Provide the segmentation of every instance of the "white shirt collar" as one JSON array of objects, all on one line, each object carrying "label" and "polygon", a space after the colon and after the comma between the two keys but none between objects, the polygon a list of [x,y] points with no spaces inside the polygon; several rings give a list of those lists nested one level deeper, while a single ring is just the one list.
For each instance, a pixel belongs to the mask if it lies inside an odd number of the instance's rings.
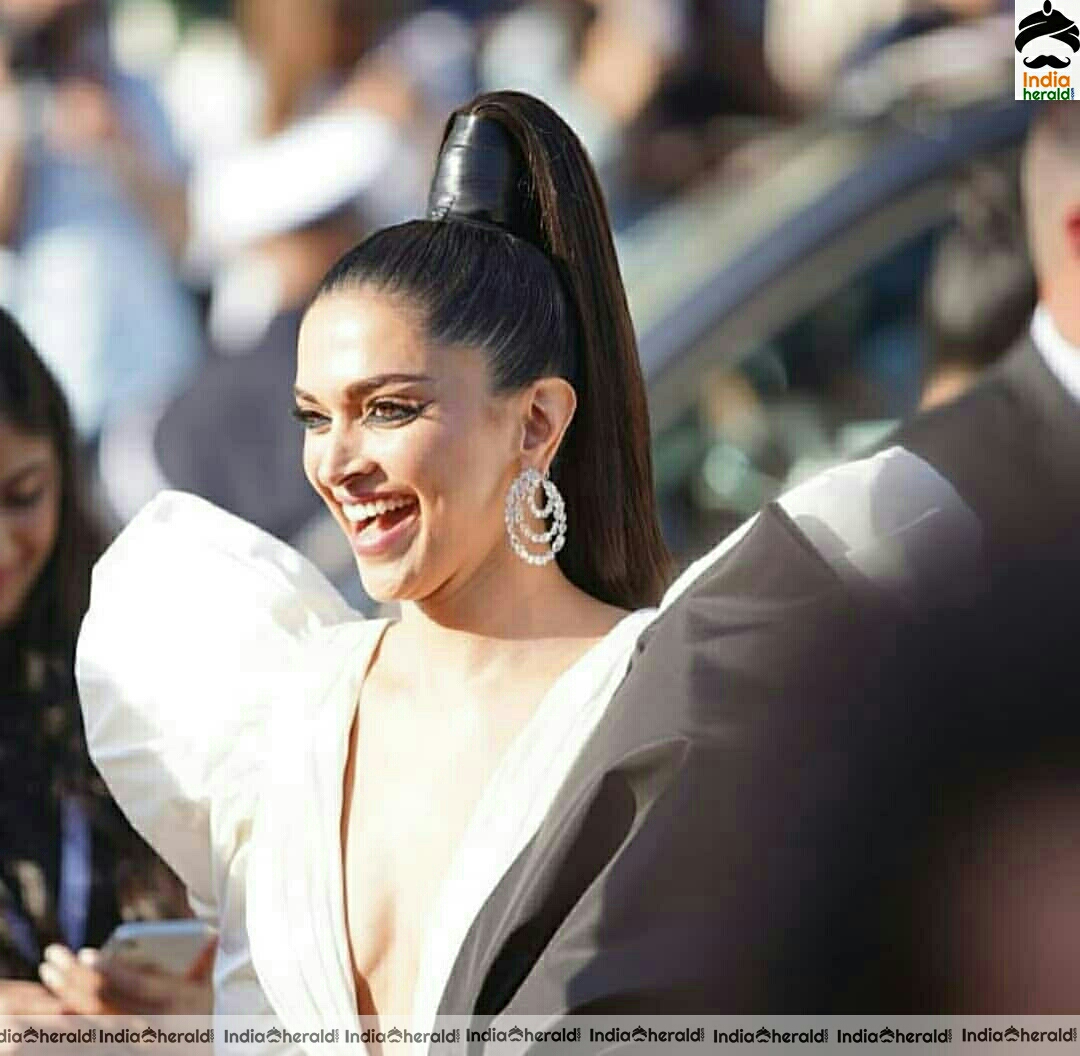
[{"label": "white shirt collar", "polygon": [[1031,324],[1031,336],[1034,344],[1050,370],[1074,400],[1080,403],[1080,349],[1065,339],[1058,329],[1048,309],[1041,303],[1036,307]]}]

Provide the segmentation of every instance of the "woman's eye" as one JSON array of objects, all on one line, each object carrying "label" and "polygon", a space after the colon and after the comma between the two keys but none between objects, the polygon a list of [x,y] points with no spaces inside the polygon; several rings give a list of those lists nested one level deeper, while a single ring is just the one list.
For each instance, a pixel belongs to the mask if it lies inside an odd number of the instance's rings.
[{"label": "woman's eye", "polygon": [[313,429],[327,423],[329,420],[326,416],[311,410],[306,410],[295,406],[290,412],[293,418],[300,422],[306,428]]},{"label": "woman's eye", "polygon": [[[370,420],[378,424],[402,423],[416,416],[423,408],[418,405],[391,400],[380,400],[371,402],[364,416],[365,421]],[[328,425],[331,419],[326,415],[312,410],[296,407],[291,410],[292,416],[308,429],[317,429]]]},{"label": "woman's eye", "polygon": [[37,504],[44,495],[45,489],[42,487],[31,492],[11,494],[5,498],[4,503],[9,508],[20,510],[27,509]]},{"label": "woman's eye", "polygon": [[417,405],[389,400],[378,400],[371,404],[365,417],[380,422],[401,422],[416,416],[422,408]]}]

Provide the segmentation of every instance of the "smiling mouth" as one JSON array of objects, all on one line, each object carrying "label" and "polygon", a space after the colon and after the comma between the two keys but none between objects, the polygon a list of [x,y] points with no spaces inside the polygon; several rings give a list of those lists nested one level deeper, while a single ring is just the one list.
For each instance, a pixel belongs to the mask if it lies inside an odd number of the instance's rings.
[{"label": "smiling mouth", "polygon": [[364,537],[375,537],[380,534],[389,531],[418,511],[418,502],[414,499],[407,499],[401,505],[383,512],[367,516],[359,515],[343,510],[343,514],[349,526],[350,533],[355,540]]}]

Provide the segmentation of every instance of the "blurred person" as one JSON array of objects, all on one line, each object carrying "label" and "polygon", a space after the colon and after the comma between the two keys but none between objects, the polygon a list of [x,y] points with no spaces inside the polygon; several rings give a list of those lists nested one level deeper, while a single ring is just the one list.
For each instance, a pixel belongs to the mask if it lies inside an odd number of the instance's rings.
[{"label": "blurred person", "polygon": [[[186,253],[190,267],[211,281],[207,328],[212,349],[226,358],[214,358],[184,390],[152,416],[128,419],[104,440],[102,468],[110,503],[124,521],[164,482],[193,491],[287,538],[302,528],[319,509],[300,471],[296,438],[279,427],[271,409],[275,395],[288,391],[301,308],[327,269],[360,235],[361,221],[353,206],[352,193],[389,162],[396,133],[388,118],[359,105],[337,115],[331,111],[370,41],[375,14],[352,0],[290,0],[269,4],[259,0],[240,0],[234,6],[236,21],[258,83],[257,104],[235,142],[195,159],[184,192],[189,225]],[[352,164],[339,157],[344,147],[357,161]],[[149,464],[145,478],[132,467]],[[319,160],[319,149],[331,154]]]},{"label": "blurred person", "polygon": [[[1074,758],[1078,733],[1071,666],[1075,600],[1080,584],[1080,488],[1075,292],[1080,251],[1080,140],[1076,122],[1066,106],[1046,106],[1035,121],[1022,162],[1022,198],[1038,300],[1029,331],[963,395],[917,418],[891,440],[943,474],[978,519],[984,554],[964,577],[946,566],[969,558],[974,544],[956,538],[941,545],[942,580],[928,580],[908,620],[886,620],[851,653],[840,635],[835,640],[848,665],[869,646],[875,667],[862,700],[800,713],[800,738],[822,737],[823,769],[806,756],[797,792],[779,800],[813,820],[790,830],[800,846],[789,866],[798,890],[778,957],[787,967],[764,977],[747,1010],[917,1014],[1062,1014],[1076,1011],[1076,922],[1071,900],[1080,865],[1071,849],[1078,820]],[[973,233],[957,258],[978,273],[993,263],[974,259],[973,245],[1004,255],[1006,264],[991,284],[999,303],[978,302],[977,326],[958,328],[970,355],[979,354],[967,335],[983,334],[987,348],[998,350],[1003,336],[982,326],[983,312],[1004,329],[1016,320],[1025,284],[1013,232],[993,226]],[[952,300],[949,321],[968,317]],[[944,598],[943,583],[969,587]]]},{"label": "blurred person", "polygon": [[[307,299],[328,267],[360,234],[349,198],[327,203],[307,202],[287,152],[281,152],[276,164],[270,146],[284,144],[292,130],[325,111],[345,85],[377,29],[376,11],[353,0],[287,0],[272,5],[253,0],[239,0],[233,5],[237,26],[257,79],[257,103],[242,139],[213,157],[196,159],[188,189],[191,227],[187,252],[191,262],[201,268],[204,254],[216,272],[210,308],[210,329],[220,351],[235,352],[259,345],[258,310],[263,311],[263,329],[275,314],[295,309]],[[386,151],[385,132],[378,120],[351,129],[357,153]],[[308,213],[282,215],[278,204],[287,196]],[[240,184],[229,168],[245,165],[248,178]],[[245,151],[260,144],[267,148],[245,160]],[[256,226],[245,232],[242,227],[246,217]],[[276,296],[266,302],[266,288]],[[323,135],[333,138],[328,126]]]},{"label": "blurred person", "polygon": [[329,266],[371,223],[401,220],[421,202],[420,163],[428,109],[437,102],[445,114],[445,93],[459,92],[463,50],[472,38],[449,13],[424,12],[391,29],[391,11],[346,0],[294,0],[272,5],[255,0],[236,5],[238,22],[261,84],[260,104],[236,141],[195,159],[184,193],[189,227],[186,253],[190,267],[211,279],[208,325],[212,347],[219,353],[183,392],[147,414],[135,414],[120,422],[102,440],[101,469],[108,501],[123,522],[163,484],[191,490],[287,540],[304,530],[322,509],[300,471],[298,441],[267,408],[282,407],[292,378],[296,336],[304,304]]},{"label": "blurred person", "polygon": [[658,92],[662,79],[687,47],[687,10],[682,0],[539,0],[518,7],[496,19],[483,33],[477,63],[480,81],[487,89],[512,88],[529,90],[564,112],[585,143],[612,203],[613,220],[618,228],[625,222],[622,200],[625,194],[627,134]]},{"label": "blurred person", "polygon": [[264,74],[266,92],[261,120],[261,133],[270,134],[283,128],[302,114],[310,112],[324,101],[358,60],[365,44],[362,20],[363,5],[347,0],[314,3],[309,0],[285,0],[269,5],[253,0],[235,0],[235,15],[242,37]]},{"label": "blurred person", "polygon": [[765,51],[771,73],[804,110],[812,110],[827,100],[846,64],[865,60],[870,54],[899,40],[961,20],[974,19],[999,13],[1008,7],[1002,0],[843,0],[825,5],[808,0],[768,0],[765,24]]},{"label": "blurred person", "polygon": [[[980,519],[986,550],[977,605],[949,605],[914,629],[892,663],[906,706],[867,749],[867,776],[847,813],[834,821],[852,845],[830,857],[830,873],[852,877],[817,906],[821,928],[811,931],[806,949],[827,935],[834,943],[853,914],[863,922],[860,933],[846,931],[846,950],[889,948],[889,959],[866,959],[862,975],[830,973],[828,982],[845,995],[845,1010],[879,1010],[886,994],[898,1012],[951,1011],[967,1014],[1060,1014],[1076,1011],[1075,915],[1069,900],[1080,866],[1068,848],[1075,834],[1077,791],[1074,762],[1078,733],[1071,666],[1075,601],[1080,584],[1080,381],[1080,328],[1074,296],[1080,268],[1080,123],[1066,105],[1046,104],[1033,123],[1022,161],[1021,186],[1028,245],[1035,274],[1037,305],[1024,334],[965,394],[914,419],[893,439],[934,465],[955,487]],[[996,312],[1016,305],[1016,286],[1006,282]],[[880,817],[887,808],[892,822],[883,834]]]},{"label": "blurred person", "polygon": [[[472,34],[465,23],[448,12],[414,10],[415,5],[364,4],[353,0],[285,0],[278,4],[238,0],[233,7],[250,87],[247,113],[234,126],[231,140],[218,138],[195,156],[185,190],[189,227],[186,253],[190,268],[211,278],[210,328],[220,352],[243,352],[255,346],[273,316],[300,308],[332,262],[368,227],[400,221],[421,205],[425,189],[422,154],[435,149],[432,105],[441,114],[467,97],[473,85],[463,69],[471,62]],[[190,83],[181,81],[168,94],[190,94]]]},{"label": "blurred person", "polygon": [[1038,301],[1028,329],[1009,352],[963,397],[914,420],[899,433],[899,442],[937,467],[956,487],[982,520],[997,558],[991,569],[1006,567],[1010,561],[1072,537],[1080,524],[1080,453],[1080,325],[1075,294],[1080,265],[1080,118],[1066,106],[1048,104],[1039,114],[1030,133],[1022,164],[1023,206]]},{"label": "blurred person", "polygon": [[[179,882],[128,825],[89,761],[72,671],[77,631],[88,601],[91,563],[105,546],[100,533],[84,511],[73,430],[62,393],[11,316],[0,309],[0,693],[4,708],[0,736],[0,1012],[11,1015],[77,1011],[86,1006],[56,996],[37,981],[42,956],[51,964],[71,961],[69,949],[101,944],[122,918],[190,915]],[[147,1010],[142,986],[128,980],[124,987],[113,986],[112,1007]],[[187,989],[205,996],[205,981]]]},{"label": "blurred person", "polygon": [[[900,450],[807,483],[670,584],[670,561],[657,527],[644,385],[603,199],[588,157],[572,131],[542,102],[517,92],[484,94],[448,121],[425,218],[378,231],[335,264],[306,313],[298,345],[295,395],[307,476],[350,543],[367,593],[401,607],[400,619],[359,620],[307,561],[254,527],[190,495],[163,494],[138,515],[99,563],[75,665],[95,758],[141,830],[181,873],[201,914],[220,924],[216,1012],[274,1012],[289,1030],[310,1021],[349,1027],[403,1021],[426,1031],[437,1012],[500,1011],[520,992],[527,1011],[587,1010],[597,1000],[632,1006],[660,980],[724,1006],[724,979],[707,971],[718,950],[713,882],[732,867],[724,853],[702,859],[715,816],[697,808],[701,782],[719,810],[729,790],[761,791],[722,763],[731,724],[778,698],[796,714],[812,691],[821,638],[791,634],[854,593],[899,590],[888,569],[937,577],[942,538],[970,546],[971,516],[936,472]],[[819,670],[863,700],[838,648]],[[877,548],[885,540],[894,559],[881,576]],[[844,628],[859,627],[858,611],[843,609]],[[770,724],[754,726],[768,751]]]},{"label": "blurred person", "polygon": [[799,115],[797,102],[767,65],[764,48],[764,0],[743,0],[735,5],[726,0],[697,0],[684,6],[682,48],[663,72],[655,92],[636,119],[630,133],[630,163],[634,185],[663,198],[683,190],[724,162],[727,156],[775,122],[789,121]]},{"label": "blurred person", "polygon": [[748,135],[722,126],[722,119],[734,112],[786,116],[793,113],[764,66],[752,0],[734,9],[730,4],[674,0],[536,0],[501,16],[483,33],[477,62],[481,84],[488,88],[521,87],[556,105],[579,131],[598,168],[618,230],[665,198],[687,186]]},{"label": "blurred person", "polygon": [[[348,195],[354,181],[371,177],[372,165],[350,165],[340,155],[341,140],[349,134],[359,156],[373,152],[379,158],[388,151],[388,122],[368,115],[368,121],[311,121],[331,108],[370,42],[380,15],[351,0],[286,0],[273,4],[236,0],[234,12],[236,51],[222,53],[220,32],[215,51],[202,36],[192,44],[193,52],[165,77],[164,96],[176,110],[189,154],[187,171],[179,175],[143,172],[144,200],[164,228],[171,226],[170,216],[180,216],[180,248],[191,280],[211,285],[209,330],[218,351],[239,352],[256,346],[272,316],[300,305],[332,262],[358,235]],[[317,148],[338,152],[343,171],[314,191],[303,170]],[[229,115],[210,118],[212,131],[198,125],[207,107],[220,107],[217,94],[230,88]]]},{"label": "blurred person", "polygon": [[0,56],[5,118],[0,136],[0,237],[11,249],[0,285],[0,298],[28,329],[70,400],[80,437],[92,440],[109,414],[176,388],[200,360],[202,345],[194,311],[177,279],[167,242],[130,194],[129,182],[105,153],[104,144],[124,143],[146,169],[174,174],[180,170],[165,119],[148,86],[118,70],[109,51],[105,4],[97,0],[6,0],[0,7],[4,36]]},{"label": "blurred person", "polygon": [[926,410],[958,397],[977,381],[982,371],[999,360],[1013,346],[1027,324],[1035,305],[1035,282],[1025,236],[1018,180],[1011,174],[988,168],[977,173],[961,191],[958,207],[958,222],[935,250],[924,293],[924,315],[929,361],[925,368],[920,408]]},{"label": "blurred person", "polygon": [[[487,90],[513,89],[527,91],[557,108],[574,127],[593,160],[603,182],[620,153],[619,118],[608,108],[603,84],[612,78],[602,74],[613,65],[602,60],[613,51],[617,57],[628,40],[631,46],[625,69],[620,69],[622,102],[618,102],[618,93],[611,93],[617,105],[632,105],[642,91],[647,92],[650,78],[649,49],[634,49],[635,27],[629,26],[623,34],[590,33],[594,22],[604,23],[598,12],[598,6],[572,0],[538,0],[517,6],[493,20],[482,35],[476,60],[480,88]],[[603,68],[596,80],[602,96],[593,96],[588,83],[579,83],[578,72],[590,65],[586,52],[590,38]]]},{"label": "blurred person", "polygon": [[577,83],[623,127],[635,119],[658,89],[663,74],[687,46],[687,14],[684,4],[675,0],[592,0],[582,46],[582,56],[575,75]]}]

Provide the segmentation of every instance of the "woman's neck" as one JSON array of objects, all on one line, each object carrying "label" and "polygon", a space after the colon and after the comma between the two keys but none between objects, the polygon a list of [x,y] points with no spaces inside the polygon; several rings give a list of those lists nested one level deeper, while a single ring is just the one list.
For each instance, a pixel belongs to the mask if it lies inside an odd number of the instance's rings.
[{"label": "woman's neck", "polygon": [[457,671],[465,680],[483,676],[493,668],[511,663],[534,648],[538,639],[573,639],[602,637],[626,612],[590,596],[570,582],[555,562],[545,565],[497,570],[474,576],[458,590],[449,593],[445,587],[438,597],[402,602],[400,625],[388,631],[409,654],[429,657],[441,671]]}]

